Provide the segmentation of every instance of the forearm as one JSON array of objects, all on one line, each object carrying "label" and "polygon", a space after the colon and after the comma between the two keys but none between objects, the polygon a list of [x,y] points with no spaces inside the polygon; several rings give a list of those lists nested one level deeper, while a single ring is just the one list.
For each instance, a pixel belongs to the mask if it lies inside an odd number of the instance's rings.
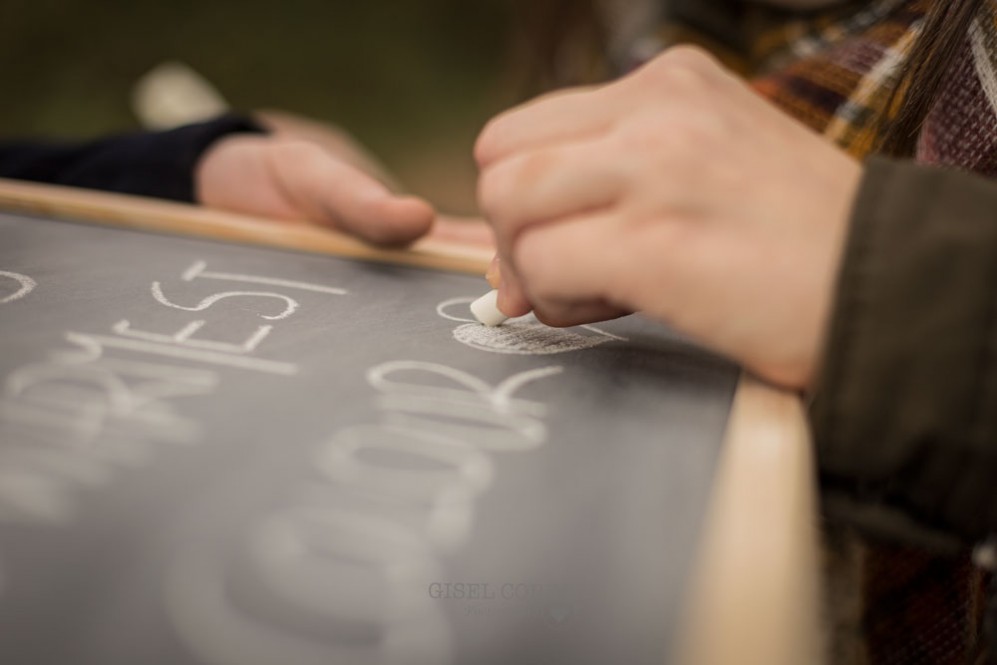
[{"label": "forearm", "polygon": [[196,165],[204,151],[221,137],[237,132],[258,132],[263,131],[254,123],[242,117],[227,116],[207,122],[191,125],[168,131],[124,134],[82,143],[64,143],[21,141],[0,142],[0,177],[28,180],[191,202],[195,199],[194,173]]},{"label": "forearm", "polygon": [[812,409],[824,485],[832,504],[871,528],[903,535],[928,526],[972,543],[997,530],[997,185],[970,175],[882,161],[871,162],[857,205],[837,292],[823,366]]}]

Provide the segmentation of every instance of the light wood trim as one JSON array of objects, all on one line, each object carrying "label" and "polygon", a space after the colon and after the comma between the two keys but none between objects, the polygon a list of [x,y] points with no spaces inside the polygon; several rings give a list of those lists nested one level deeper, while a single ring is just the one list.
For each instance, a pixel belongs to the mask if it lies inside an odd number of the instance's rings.
[{"label": "light wood trim", "polygon": [[0,209],[155,232],[191,236],[340,256],[364,260],[483,275],[493,254],[489,249],[439,241],[425,240],[406,250],[379,249],[334,231],[303,222],[280,222],[219,211],[191,205],[88,190],[0,179]]},{"label": "light wood trim", "polygon": [[679,661],[685,665],[815,665],[822,662],[819,623],[819,587],[814,459],[808,425],[801,399],[744,376],[739,386],[733,405],[690,590],[688,619],[680,636]]}]

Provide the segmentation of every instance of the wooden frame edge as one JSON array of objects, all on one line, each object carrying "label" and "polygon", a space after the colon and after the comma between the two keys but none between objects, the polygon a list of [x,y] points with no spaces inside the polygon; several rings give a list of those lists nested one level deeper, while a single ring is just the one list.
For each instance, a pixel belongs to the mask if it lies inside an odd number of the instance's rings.
[{"label": "wooden frame edge", "polygon": [[778,390],[746,376],[741,378],[734,400],[695,567],[689,588],[686,620],[678,640],[677,662],[690,665],[817,665],[823,661],[820,627],[818,536],[814,458],[811,437],[802,400],[798,396]]},{"label": "wooden frame edge", "polygon": [[493,254],[491,249],[424,239],[408,249],[381,249],[334,231],[304,222],[280,222],[210,209],[199,206],[76,188],[0,179],[0,209],[133,229],[295,250],[393,264],[483,275]]}]

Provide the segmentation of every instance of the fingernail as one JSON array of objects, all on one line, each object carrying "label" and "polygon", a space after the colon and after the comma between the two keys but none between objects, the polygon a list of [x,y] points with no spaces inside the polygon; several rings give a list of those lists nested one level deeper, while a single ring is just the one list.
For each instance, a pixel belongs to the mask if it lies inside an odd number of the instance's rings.
[{"label": "fingernail", "polygon": [[494,289],[498,289],[501,283],[500,264],[500,258],[496,255],[492,260],[486,272],[485,277],[490,286]]}]

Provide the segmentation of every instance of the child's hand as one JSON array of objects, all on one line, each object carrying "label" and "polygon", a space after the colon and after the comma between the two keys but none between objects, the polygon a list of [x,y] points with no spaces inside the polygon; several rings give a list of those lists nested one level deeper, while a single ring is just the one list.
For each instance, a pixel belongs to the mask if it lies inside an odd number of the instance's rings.
[{"label": "child's hand", "polygon": [[425,235],[432,227],[435,212],[429,204],[416,197],[395,195],[385,185],[348,155],[338,155],[313,141],[288,138],[279,132],[273,135],[237,134],[221,139],[209,148],[202,157],[195,175],[198,200],[206,205],[259,216],[281,219],[305,219],[341,230],[368,241],[384,245],[405,245]]},{"label": "child's hand", "polygon": [[483,211],[495,228],[502,265],[499,307],[508,315],[520,315],[532,307],[542,320],[563,325],[636,309],[667,322],[770,379],[794,387],[804,387],[814,378],[851,206],[862,172],[856,162],[769,104],[713,60],[694,49],[682,48],[670,51],[628,77],[600,89],[555,94],[493,119],[479,139],[475,153],[482,170],[478,194]]}]

